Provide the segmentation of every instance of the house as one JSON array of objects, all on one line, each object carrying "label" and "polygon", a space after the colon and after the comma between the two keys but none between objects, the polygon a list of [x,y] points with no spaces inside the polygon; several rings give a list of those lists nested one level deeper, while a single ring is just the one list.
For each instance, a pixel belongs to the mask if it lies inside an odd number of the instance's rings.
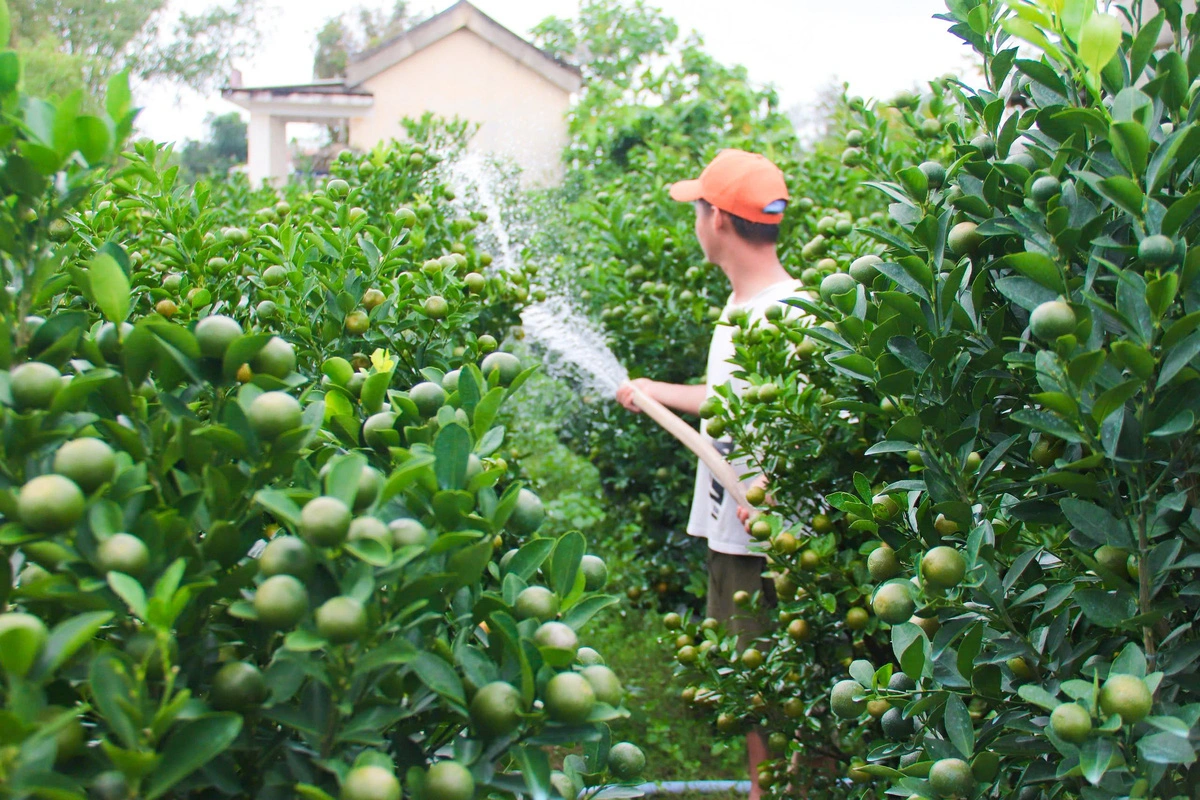
[{"label": "house", "polygon": [[353,59],[344,78],[281,86],[245,87],[235,78],[221,96],[250,112],[248,174],[255,184],[265,179],[278,185],[288,174],[287,122],[346,122],[351,148],[366,150],[381,142],[404,138],[403,117],[420,118],[426,111],[447,118],[456,116],[480,124],[469,151],[509,157],[522,167],[525,184],[551,185],[561,176],[560,154],[568,139],[566,117],[573,95],[582,86],[579,69],[556,59],[491,19],[466,0],[461,0],[448,9]]}]

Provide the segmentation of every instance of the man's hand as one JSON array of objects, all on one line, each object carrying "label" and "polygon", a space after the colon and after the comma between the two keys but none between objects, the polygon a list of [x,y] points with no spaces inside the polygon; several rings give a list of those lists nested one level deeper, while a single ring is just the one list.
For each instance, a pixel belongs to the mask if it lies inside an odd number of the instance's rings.
[{"label": "man's hand", "polygon": [[[743,524],[748,534],[753,518],[758,514],[754,509],[739,505],[737,509],[737,517]],[[767,477],[761,474],[751,485],[748,489],[760,488],[765,491],[767,484]],[[771,495],[767,493],[765,501],[768,505],[775,505],[775,501]]]},{"label": "man's hand", "polygon": [[656,382],[647,378],[637,378],[622,384],[617,390],[616,398],[619,403],[628,410],[637,413],[641,413],[641,409],[634,403],[634,387],[653,398],[653,386]]}]

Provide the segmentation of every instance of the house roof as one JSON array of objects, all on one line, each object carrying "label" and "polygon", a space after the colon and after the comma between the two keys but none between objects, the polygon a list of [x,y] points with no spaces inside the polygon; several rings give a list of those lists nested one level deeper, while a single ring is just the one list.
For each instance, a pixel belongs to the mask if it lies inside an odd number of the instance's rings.
[{"label": "house roof", "polygon": [[239,85],[226,87],[225,91],[230,91],[259,94],[264,93],[276,96],[282,96],[292,94],[315,94],[371,96],[371,92],[355,87],[348,87],[342,78],[321,80],[299,84],[261,86],[257,87]]},{"label": "house roof", "polygon": [[578,91],[582,83],[581,73],[578,68],[553,57],[490,18],[467,0],[460,0],[451,7],[376,47],[357,55],[348,66],[345,87],[351,90],[396,64],[461,29],[468,29],[568,93]]}]

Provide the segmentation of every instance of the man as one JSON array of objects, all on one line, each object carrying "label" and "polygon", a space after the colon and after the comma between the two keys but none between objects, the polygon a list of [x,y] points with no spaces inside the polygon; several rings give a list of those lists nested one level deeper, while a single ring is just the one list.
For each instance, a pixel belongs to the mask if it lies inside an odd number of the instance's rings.
[{"label": "man", "polygon": [[[743,308],[751,319],[762,316],[769,307],[799,293],[799,284],[782,268],[776,252],[779,227],[789,196],[782,172],[764,156],[730,148],[719,153],[696,180],[678,182],[669,189],[673,200],[695,203],[695,233],[707,260],[721,268],[733,289],[721,318]],[[739,615],[732,598],[736,591],[760,592],[766,604],[774,603],[774,585],[763,578],[763,555],[750,551],[750,541],[736,503],[701,461],[699,465],[687,533],[708,540],[708,616],[719,619],[739,635],[739,649],[763,629],[764,619]],[[669,384],[640,377],[631,383],[660,403],[681,412],[697,414],[705,398],[715,395],[714,388],[729,383],[739,395],[747,384],[733,377],[733,326],[718,323],[710,346],[705,384],[692,385]],[[752,730],[746,741],[752,786],[751,800],[758,799],[757,765],[768,756],[761,733]],[[725,457],[731,455],[735,445],[731,438],[715,440],[703,434]],[[622,387],[616,397],[627,409],[637,412],[630,389]],[[736,455],[732,462],[741,474],[747,470]]]}]

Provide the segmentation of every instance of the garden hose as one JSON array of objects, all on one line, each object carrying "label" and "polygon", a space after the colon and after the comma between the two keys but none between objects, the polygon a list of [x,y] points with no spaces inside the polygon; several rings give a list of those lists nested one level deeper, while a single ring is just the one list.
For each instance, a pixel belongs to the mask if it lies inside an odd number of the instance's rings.
[{"label": "garden hose", "polygon": [[635,405],[700,458],[703,463],[709,468],[719,483],[726,489],[739,505],[749,508],[745,495],[745,490],[737,472],[701,434],[663,405],[647,395],[630,382],[625,382],[632,394]]}]

